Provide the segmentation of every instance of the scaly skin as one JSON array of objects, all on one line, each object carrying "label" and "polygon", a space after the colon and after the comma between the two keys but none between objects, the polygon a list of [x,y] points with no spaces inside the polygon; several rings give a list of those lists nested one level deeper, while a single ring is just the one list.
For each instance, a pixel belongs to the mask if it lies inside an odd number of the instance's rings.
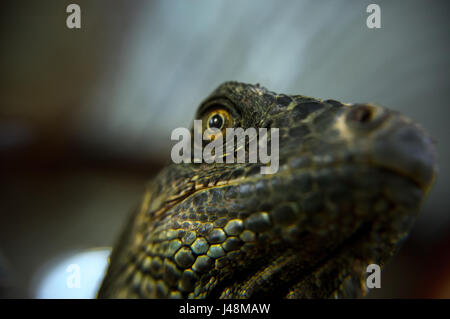
[{"label": "scaly skin", "polygon": [[273,93],[257,85],[228,82],[221,85],[199,108],[196,118],[201,118],[211,105],[223,105],[231,114],[235,127],[279,128],[280,168],[276,174],[261,175],[259,164],[170,164],[150,182],[140,205],[130,220],[112,253],[109,268],[98,295],[102,298],[247,298],[251,297],[304,298],[355,297],[366,294],[365,282],[367,265],[374,263],[383,266],[391,257],[410,230],[424,197],[434,180],[435,170],[434,150],[430,139],[419,126],[400,114],[369,104],[350,105],[331,100],[324,101],[299,95],[293,96]]}]

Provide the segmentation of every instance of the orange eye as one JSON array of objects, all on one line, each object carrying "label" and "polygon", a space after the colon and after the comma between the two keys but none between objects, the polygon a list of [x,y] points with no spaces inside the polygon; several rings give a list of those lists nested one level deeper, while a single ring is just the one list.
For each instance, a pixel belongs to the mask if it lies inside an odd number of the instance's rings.
[{"label": "orange eye", "polygon": [[226,120],[223,115],[224,114],[219,113],[211,114],[208,120],[208,128],[216,128],[220,130],[222,129],[226,121]]},{"label": "orange eye", "polygon": [[[204,114],[202,118],[202,129],[204,133],[208,129],[213,129],[222,131],[223,136],[225,133],[225,128],[232,127],[233,123],[230,113],[226,110],[222,108],[214,108]],[[210,134],[211,141],[215,138],[214,134]]]},{"label": "orange eye", "polygon": [[228,127],[231,127],[232,123],[231,117],[228,111],[224,109],[220,108],[215,108],[208,112],[204,115],[203,120],[205,125],[205,129],[208,128],[213,128],[217,129],[222,130]]}]

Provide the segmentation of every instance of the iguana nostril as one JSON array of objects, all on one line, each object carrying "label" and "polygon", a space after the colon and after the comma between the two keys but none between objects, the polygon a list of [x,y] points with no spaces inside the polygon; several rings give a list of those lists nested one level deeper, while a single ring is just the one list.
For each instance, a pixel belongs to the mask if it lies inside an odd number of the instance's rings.
[{"label": "iguana nostril", "polygon": [[371,120],[373,114],[371,110],[366,108],[361,108],[359,112],[359,121],[365,123],[363,122],[367,122]]},{"label": "iguana nostril", "polygon": [[347,115],[347,122],[353,129],[366,131],[371,130],[375,128],[385,120],[387,116],[387,112],[381,107],[368,104],[354,104],[350,110]]},{"label": "iguana nostril", "polygon": [[366,105],[362,106],[360,106],[351,111],[349,115],[349,119],[353,121],[356,121],[362,123],[366,123],[372,120],[374,116],[375,111],[373,107]]}]

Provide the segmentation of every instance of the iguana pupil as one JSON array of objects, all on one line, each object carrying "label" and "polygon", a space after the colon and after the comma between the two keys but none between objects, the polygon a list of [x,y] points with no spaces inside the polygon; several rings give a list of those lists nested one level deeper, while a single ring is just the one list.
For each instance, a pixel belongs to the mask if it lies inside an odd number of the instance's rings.
[{"label": "iguana pupil", "polygon": [[209,122],[209,126],[210,128],[214,128],[221,129],[223,125],[223,117],[221,115],[217,114],[216,114],[211,117],[210,116]]}]

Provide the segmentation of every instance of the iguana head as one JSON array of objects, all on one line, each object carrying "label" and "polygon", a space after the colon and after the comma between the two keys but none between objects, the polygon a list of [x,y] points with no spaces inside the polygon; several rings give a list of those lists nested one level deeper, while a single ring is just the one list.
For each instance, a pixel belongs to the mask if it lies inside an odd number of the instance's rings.
[{"label": "iguana head", "polygon": [[[210,141],[192,139],[190,163],[169,164],[150,182],[138,209],[131,219],[113,252],[109,269],[98,297],[210,297],[237,298],[277,296],[290,298],[356,296],[365,291],[366,268],[370,264],[384,265],[410,230],[423,199],[433,181],[436,169],[433,146],[430,138],[417,124],[400,114],[372,104],[344,104],[334,100],[320,100],[300,95],[275,94],[258,85],[228,82],[218,87],[198,108],[194,118],[201,121],[200,136],[209,128],[216,128],[212,140],[224,139],[223,153],[213,152],[216,161],[196,163],[195,148],[204,149]],[[278,170],[272,174],[261,174],[261,168],[271,163],[249,162],[249,156],[256,150],[251,147],[252,140],[262,140],[260,128],[267,128],[266,145],[278,145]],[[256,135],[227,139],[226,128],[256,129]],[[226,155],[236,155],[243,149],[246,155],[244,163],[226,163]],[[227,152],[226,146],[233,142],[235,146]]]}]

